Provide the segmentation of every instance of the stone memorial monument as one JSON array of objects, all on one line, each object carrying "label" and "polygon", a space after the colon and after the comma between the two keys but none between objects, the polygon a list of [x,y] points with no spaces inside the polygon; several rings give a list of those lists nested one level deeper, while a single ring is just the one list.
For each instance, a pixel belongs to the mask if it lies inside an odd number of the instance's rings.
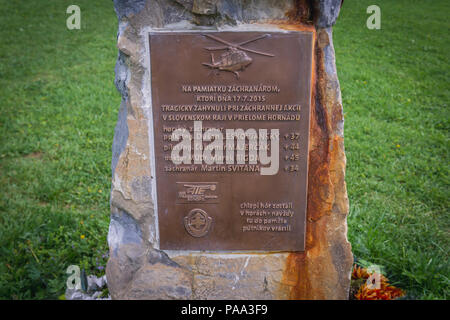
[{"label": "stone memorial monument", "polygon": [[347,237],[348,202],[345,181],[345,157],[343,141],[343,114],[331,32],[341,6],[341,0],[113,0],[119,21],[116,84],[122,98],[113,144],[111,203],[111,219],[108,237],[110,256],[107,267],[108,286],[113,299],[347,299],[352,265],[351,249]]}]

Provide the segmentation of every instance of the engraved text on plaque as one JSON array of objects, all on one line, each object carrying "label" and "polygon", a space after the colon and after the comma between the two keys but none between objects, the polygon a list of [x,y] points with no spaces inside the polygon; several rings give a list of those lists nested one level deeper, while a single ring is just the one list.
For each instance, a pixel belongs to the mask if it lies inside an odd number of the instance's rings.
[{"label": "engraved text on plaque", "polygon": [[189,250],[264,250],[303,251],[305,243],[309,128],[313,37],[311,32],[152,32],[149,36],[150,49],[154,150],[156,164],[156,187],[160,245],[160,249]]}]

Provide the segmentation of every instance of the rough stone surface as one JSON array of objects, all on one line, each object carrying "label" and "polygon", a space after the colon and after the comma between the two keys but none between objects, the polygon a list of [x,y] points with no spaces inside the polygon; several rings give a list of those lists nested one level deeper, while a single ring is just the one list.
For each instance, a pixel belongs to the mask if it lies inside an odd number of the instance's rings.
[{"label": "rough stone surface", "polygon": [[314,1],[315,24],[319,28],[326,28],[330,27],[334,25],[339,14],[340,8],[343,0],[323,0],[317,1]]},{"label": "rough stone surface", "polygon": [[283,253],[275,254],[237,254],[226,257],[226,255],[212,254],[207,255],[196,253],[198,254],[183,255],[173,256],[172,259],[185,268],[192,270],[193,276],[193,299],[241,299],[245,300],[254,299],[288,299],[290,290],[294,283],[285,282],[280,284],[280,280],[286,267],[286,261],[288,254]]},{"label": "rough stone surface", "polygon": [[71,289],[67,288],[65,295],[66,300],[109,300],[112,298],[109,296],[105,298],[101,298],[102,291],[107,285],[107,281],[106,276],[98,277],[91,275],[87,277],[87,289],[85,293],[80,289]]},{"label": "rough stone surface", "polygon": [[[335,23],[341,5],[341,0],[289,0],[113,0],[119,21],[118,42],[119,53],[116,68],[116,87],[123,96],[114,137],[112,155],[111,223],[108,238],[110,253],[107,269],[108,286],[113,299],[347,299],[352,265],[351,247],[347,240],[346,218],[348,211],[348,202],[345,184],[345,157],[343,139],[343,114],[339,83],[336,71],[331,26]],[[150,152],[151,113],[150,86],[146,44],[148,29],[153,28],[193,28],[200,26],[220,27],[252,23],[262,23],[284,29],[313,31],[315,35],[314,71],[310,139],[306,251],[299,253],[233,253],[165,252],[158,250],[158,236],[152,182],[152,156]]]},{"label": "rough stone surface", "polygon": [[87,291],[90,292],[95,292],[100,290],[105,287],[107,283],[106,276],[103,276],[99,278],[95,276],[92,275],[87,277],[88,286]]},{"label": "rough stone surface", "polygon": [[126,289],[123,293],[123,297],[127,299],[144,299],[148,300],[161,299],[176,299],[181,300],[192,299],[192,275],[190,271],[183,267],[168,265],[161,263],[156,263],[154,264],[147,264],[141,267],[136,273]]}]

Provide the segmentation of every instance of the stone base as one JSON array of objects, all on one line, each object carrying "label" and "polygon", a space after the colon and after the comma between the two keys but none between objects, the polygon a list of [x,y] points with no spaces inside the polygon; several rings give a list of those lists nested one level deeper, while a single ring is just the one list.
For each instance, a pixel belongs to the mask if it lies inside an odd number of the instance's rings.
[{"label": "stone base", "polygon": [[[107,267],[108,285],[112,299],[348,299],[352,262],[351,247],[347,240],[347,224],[348,202],[345,183],[345,157],[343,141],[343,113],[335,62],[331,27],[339,14],[340,0],[291,1],[177,0],[113,0],[119,20],[118,44],[119,55],[116,67],[116,85],[123,97],[114,139],[112,166],[113,178],[111,194],[111,221],[109,235],[110,257]],[[193,28],[197,25],[219,28],[239,24],[252,24],[259,23],[283,29],[313,31],[315,36],[313,92],[311,104],[307,223],[305,252],[262,253],[258,252],[166,252],[158,250],[158,234],[154,195],[154,167],[150,153],[151,113],[150,80],[148,66],[147,33],[150,28],[169,28],[174,29]]]}]

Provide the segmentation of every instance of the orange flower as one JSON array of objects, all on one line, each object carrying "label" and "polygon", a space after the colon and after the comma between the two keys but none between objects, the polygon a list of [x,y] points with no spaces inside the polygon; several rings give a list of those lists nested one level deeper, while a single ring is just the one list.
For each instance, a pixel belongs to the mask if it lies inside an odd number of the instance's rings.
[{"label": "orange flower", "polygon": [[362,279],[360,278],[366,279],[370,276],[365,268],[362,268],[356,265],[355,264],[353,270],[352,275],[352,279],[356,280],[357,279]]},{"label": "orange flower", "polygon": [[363,284],[358,291],[354,297],[358,300],[392,300],[401,297],[405,295],[404,291],[398,288],[389,285],[383,288],[375,289],[369,289],[366,284]]},{"label": "orange flower", "polygon": [[[385,276],[380,274],[379,279],[380,282],[378,288],[369,288],[366,282],[363,283],[354,297],[358,300],[392,300],[401,297],[405,295],[404,291],[389,284],[388,280]],[[353,269],[352,276],[352,280],[363,279],[367,279],[375,273],[370,274],[367,269],[359,267],[355,265]]]}]

